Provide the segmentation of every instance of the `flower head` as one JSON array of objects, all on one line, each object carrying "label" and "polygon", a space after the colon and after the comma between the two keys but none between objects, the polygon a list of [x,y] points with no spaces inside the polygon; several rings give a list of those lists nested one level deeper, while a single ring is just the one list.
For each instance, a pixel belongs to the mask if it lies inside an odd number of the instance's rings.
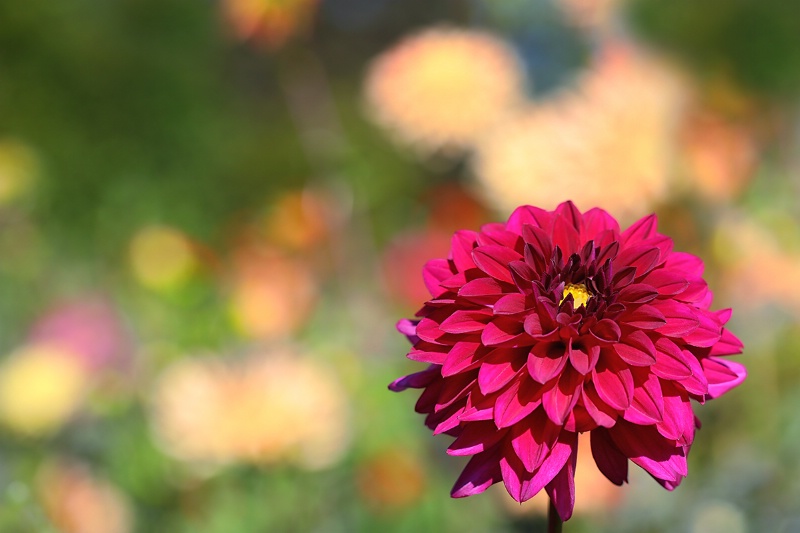
[{"label": "flower head", "polygon": [[473,456],[451,490],[454,498],[477,494],[501,480],[516,501],[526,501],[545,488],[564,521],[571,516],[575,500],[574,475],[579,433],[590,432],[591,451],[600,471],[616,485],[627,481],[628,459],[645,470],[670,491],[687,475],[687,457],[697,425],[690,399],[703,402],[721,395],[745,380],[745,367],[721,357],[742,352],[742,343],[724,327],[731,310],[709,311],[712,295],[702,277],[703,262],[693,255],[672,251],[672,239],[657,232],[655,215],[644,217],[623,232],[615,219],[598,207],[582,213],[569,201],[550,212],[526,205],[515,210],[506,223],[487,224],[478,231],[457,231],[448,258],[428,261],[422,274],[432,295],[413,320],[402,320],[397,327],[414,344],[408,358],[431,364],[426,370],[400,378],[390,385],[390,390],[424,389],[415,407],[435,434],[444,433],[457,437],[448,449],[450,455]]}]

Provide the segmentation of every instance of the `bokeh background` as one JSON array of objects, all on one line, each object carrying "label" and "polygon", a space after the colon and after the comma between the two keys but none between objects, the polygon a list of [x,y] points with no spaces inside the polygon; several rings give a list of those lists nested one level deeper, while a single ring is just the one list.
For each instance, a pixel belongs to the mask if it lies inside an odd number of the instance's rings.
[{"label": "bokeh background", "polygon": [[506,218],[515,205],[530,203],[547,208],[572,198],[582,210],[601,205],[627,224],[653,211],[678,248],[704,257],[717,308],[734,307],[731,329],[743,339],[750,378],[724,399],[696,409],[703,424],[690,457],[690,476],[671,494],[634,468],[630,486],[615,488],[583,456],[579,462],[576,516],[565,526],[569,532],[799,532],[800,526],[800,112],[800,4],[781,0],[441,0],[0,0],[0,531],[14,533],[465,531],[544,531],[544,500],[514,504],[500,486],[467,500],[450,500],[449,489],[464,463],[443,453],[449,439],[432,437],[413,410],[415,396],[389,394],[386,384],[420,366],[404,358],[408,347],[393,323],[412,314],[426,297],[419,272],[426,259],[445,255],[452,231]]}]

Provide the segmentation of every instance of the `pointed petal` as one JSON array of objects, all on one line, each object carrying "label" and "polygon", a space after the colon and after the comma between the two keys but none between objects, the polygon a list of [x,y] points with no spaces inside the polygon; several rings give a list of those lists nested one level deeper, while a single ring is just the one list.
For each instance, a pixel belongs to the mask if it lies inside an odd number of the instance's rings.
[{"label": "pointed petal", "polygon": [[662,337],[655,342],[656,350],[656,362],[651,368],[652,372],[659,377],[671,380],[682,380],[691,377],[692,373],[692,368],[690,358],[695,357],[688,352],[684,353],[674,342],[666,338]]},{"label": "pointed petal", "polygon": [[642,330],[636,330],[624,336],[622,342],[613,345],[613,348],[623,361],[633,366],[648,366],[656,363],[656,349],[651,339]]},{"label": "pointed petal", "polygon": [[443,377],[447,377],[462,372],[468,368],[477,366],[480,361],[477,354],[480,343],[476,342],[462,341],[458,341],[450,350],[443,364],[441,371]]},{"label": "pointed petal", "polygon": [[507,349],[496,349],[486,356],[479,368],[478,379],[478,385],[482,394],[487,395],[503,388],[508,384],[525,364],[526,360],[526,356],[519,356],[519,350]]},{"label": "pointed petal", "polygon": [[562,372],[566,365],[568,358],[564,345],[560,342],[546,343],[548,342],[541,342],[534,345],[529,354],[527,360],[527,366],[530,376],[536,381],[542,384],[546,383]]},{"label": "pointed petal", "polygon": [[708,381],[708,394],[710,398],[715,398],[720,396],[743,382],[747,375],[746,368],[742,364],[732,361],[719,359],[712,357],[701,359],[701,363]]},{"label": "pointed petal", "polygon": [[495,449],[475,455],[468,463],[455,483],[451,491],[452,498],[460,498],[478,494],[486,490],[490,486],[497,482],[501,481],[502,477],[498,463],[499,455],[497,449]]},{"label": "pointed petal", "polygon": [[590,434],[592,455],[600,471],[604,475],[614,484],[620,486],[628,481],[628,459],[616,446],[613,442],[608,432],[605,428],[599,428],[594,430]]},{"label": "pointed petal", "polygon": [[472,258],[479,269],[488,275],[500,281],[509,283],[513,283],[513,279],[509,267],[509,263],[521,260],[522,256],[513,249],[495,245],[477,247],[472,253]]}]

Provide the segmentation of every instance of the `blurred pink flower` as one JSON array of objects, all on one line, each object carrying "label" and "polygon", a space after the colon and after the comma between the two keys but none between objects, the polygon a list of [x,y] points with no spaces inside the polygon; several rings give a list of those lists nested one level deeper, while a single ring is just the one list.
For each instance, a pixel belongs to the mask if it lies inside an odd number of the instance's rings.
[{"label": "blurred pink flower", "polygon": [[655,215],[643,218],[624,231],[610,214],[596,207],[583,214],[569,201],[551,212],[528,206],[517,208],[506,223],[487,224],[478,231],[456,231],[448,258],[428,261],[423,276],[432,296],[412,320],[402,320],[397,327],[414,345],[407,357],[430,365],[427,369],[392,382],[390,390],[424,389],[415,407],[431,430],[456,437],[447,453],[473,456],[452,489],[454,498],[477,494],[500,480],[515,500],[526,501],[545,488],[564,521],[572,515],[575,499],[575,466],[579,433],[591,432],[591,449],[599,470],[616,485],[627,481],[628,459],[644,469],[670,491],[687,475],[687,457],[697,425],[690,399],[703,402],[721,395],[742,382],[747,374],[743,366],[720,357],[742,352],[742,343],[724,327],[731,310],[710,311],[712,295],[702,277],[703,262],[693,255],[672,251],[672,239],[657,232]]},{"label": "blurred pink flower", "polygon": [[425,153],[441,150],[464,150],[488,127],[523,101],[525,79],[519,59],[511,47],[499,38],[485,32],[444,27],[435,27],[407,37],[375,59],[370,66],[365,81],[365,97],[369,112],[373,119],[401,141]]},{"label": "blurred pink flower", "polygon": [[108,300],[99,296],[85,296],[56,304],[33,324],[29,336],[29,342],[52,346],[74,355],[91,370],[104,369],[115,366],[123,366],[129,362],[133,349],[131,335],[124,325],[118,312]]}]

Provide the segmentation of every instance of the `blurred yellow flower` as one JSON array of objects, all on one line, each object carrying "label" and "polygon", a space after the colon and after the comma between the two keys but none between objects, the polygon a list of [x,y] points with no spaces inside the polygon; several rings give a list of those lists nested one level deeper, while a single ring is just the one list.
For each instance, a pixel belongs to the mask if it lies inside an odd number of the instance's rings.
[{"label": "blurred yellow flower", "polygon": [[184,461],[211,465],[239,461],[258,463],[271,463],[287,461],[312,469],[328,466],[341,458],[349,442],[349,429],[345,393],[330,371],[311,360],[287,352],[258,354],[245,359],[226,361],[215,359],[186,359],[167,369],[158,381],[153,397],[153,426],[158,440],[169,455]]},{"label": "blurred yellow flower", "polygon": [[614,44],[601,51],[593,67],[571,88],[563,90],[547,100],[530,106],[493,130],[480,141],[474,163],[474,172],[490,200],[503,211],[509,211],[521,204],[533,204],[549,210],[564,200],[571,199],[581,208],[601,206],[622,219],[632,218],[649,212],[669,191],[668,177],[675,136],[675,125],[682,103],[682,85],[677,76],[653,59],[640,55],[626,45]]},{"label": "blurred yellow flower", "polygon": [[262,42],[271,48],[278,48],[293,36],[304,29],[309,22],[318,4],[318,0],[222,0],[223,11],[237,36],[244,40],[256,40]]},{"label": "blurred yellow flower", "polygon": [[56,431],[72,416],[79,406],[85,394],[89,379],[84,366],[78,357],[68,353],[62,348],[46,344],[30,344],[18,349],[0,364],[0,420],[11,429],[19,433],[31,436],[42,436]]},{"label": "blurred yellow flower", "polygon": [[61,460],[46,463],[40,470],[37,477],[37,491],[46,514],[54,527],[61,533],[127,533],[133,530],[133,517],[128,500],[120,490],[105,480],[96,477],[84,466],[78,463]]},{"label": "blurred yellow flower", "polygon": [[133,237],[129,249],[129,257],[131,269],[136,280],[144,286],[154,290],[166,290],[174,288],[185,282],[198,264],[190,242],[184,234],[176,229],[164,226],[151,226],[142,229]]},{"label": "blurred yellow flower", "polygon": [[511,47],[499,38],[484,32],[444,27],[435,27],[407,37],[374,59],[367,72],[364,91],[368,114],[401,141],[424,152],[467,148],[488,127],[523,101],[525,80],[520,61]]},{"label": "blurred yellow flower", "polygon": [[314,307],[318,294],[317,280],[307,264],[275,250],[250,248],[238,251],[235,255],[231,282],[230,311],[235,325],[240,332],[249,338],[262,339],[270,339],[287,336],[295,332],[307,319]]},{"label": "blurred yellow flower", "polygon": [[0,206],[14,200],[29,190],[38,177],[40,170],[40,163],[38,155],[30,146],[19,141],[7,138],[0,140]]}]

